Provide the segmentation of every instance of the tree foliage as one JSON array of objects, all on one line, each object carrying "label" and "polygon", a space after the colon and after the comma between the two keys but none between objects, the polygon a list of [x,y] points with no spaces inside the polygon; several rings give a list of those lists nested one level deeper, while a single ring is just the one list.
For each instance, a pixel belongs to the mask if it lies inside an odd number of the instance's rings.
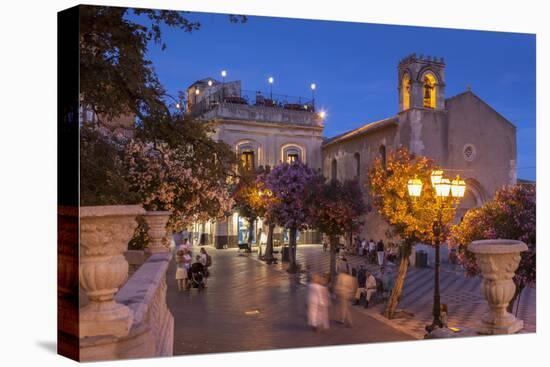
[{"label": "tree foliage", "polygon": [[363,196],[359,185],[356,180],[347,180],[343,183],[337,180],[332,180],[327,183],[324,180],[315,182],[310,189],[306,198],[306,205],[310,210],[310,216],[311,224],[322,232],[332,237],[341,235],[351,232],[356,231],[362,223],[360,219],[362,215],[366,213],[366,206],[362,198]]},{"label": "tree foliage", "polygon": [[293,228],[299,230],[305,230],[311,222],[310,212],[307,206],[306,199],[308,191],[312,189],[311,185],[314,181],[319,179],[319,174],[303,163],[299,161],[289,163],[282,163],[273,168],[269,174],[265,179],[265,185],[273,194],[277,200],[274,204],[270,206],[270,215],[277,224],[288,229]]},{"label": "tree foliage", "polygon": [[485,203],[482,207],[468,210],[460,224],[452,227],[451,232],[451,241],[454,245],[458,245],[458,257],[468,276],[477,276],[480,272],[475,259],[475,255],[467,250],[467,246],[473,241],[484,239],[511,239],[523,241],[528,245],[528,251],[521,253],[521,260],[514,281],[521,289],[525,286],[534,286],[536,281],[536,187],[532,185],[517,185],[505,187],[496,192],[493,199]]},{"label": "tree foliage", "polygon": [[139,196],[136,192],[131,190],[131,185],[128,171],[124,164],[124,141],[118,136],[106,131],[88,126],[83,126],[80,130],[80,204],[84,206],[101,205],[134,204],[141,202]]},{"label": "tree foliage", "polygon": [[[137,116],[139,120],[156,119],[169,112],[165,102],[166,92],[155,72],[152,62],[146,58],[149,44],[153,42],[164,49],[166,45],[161,35],[164,27],[180,29],[184,32],[193,32],[202,27],[200,23],[189,19],[188,13],[179,11],[146,9],[137,9],[122,7],[98,6],[80,6],[80,78],[81,98],[84,104],[93,110],[100,117],[109,120],[121,115],[130,114]],[[245,22],[247,17],[231,15],[229,19],[233,22]]]},{"label": "tree foliage", "polygon": [[137,137],[127,143],[125,153],[125,161],[130,175],[131,189],[138,193],[145,208],[149,210],[171,210],[172,214],[169,224],[173,230],[181,230],[194,221],[203,221],[214,218],[219,219],[229,214],[233,203],[230,196],[228,179],[236,159],[230,148],[224,143],[211,140],[206,131],[200,127],[200,122],[188,120],[177,120],[159,124],[153,140],[145,131],[138,129]]},{"label": "tree foliage", "polygon": [[[368,181],[371,195],[375,206],[380,214],[391,226],[393,233],[410,242],[422,242],[431,243],[434,239],[433,225],[441,209],[443,226],[444,227],[451,222],[455,215],[452,199],[438,200],[431,185],[431,172],[437,168],[433,160],[423,156],[416,156],[412,154],[403,146],[390,154],[385,167],[380,158],[376,160],[368,175]],[[417,198],[411,197],[408,192],[407,182],[413,178],[418,178],[423,182],[421,196]],[[447,233],[443,232],[440,239],[444,240]]]}]

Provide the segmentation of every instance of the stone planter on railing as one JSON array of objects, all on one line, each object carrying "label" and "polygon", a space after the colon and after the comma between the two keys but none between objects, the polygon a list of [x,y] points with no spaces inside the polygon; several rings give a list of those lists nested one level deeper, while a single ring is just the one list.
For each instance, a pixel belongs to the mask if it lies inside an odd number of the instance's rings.
[{"label": "stone planter on railing", "polygon": [[137,226],[136,216],[143,215],[145,211],[141,206],[133,205],[121,206],[93,206],[80,208],[80,255],[79,278],[80,284],[88,297],[90,302],[80,310],[80,338],[96,336],[110,336],[121,337],[127,335],[132,324],[133,318],[133,313],[127,306],[117,303],[114,297],[120,286],[126,279],[128,275],[128,264],[123,254]]},{"label": "stone planter on railing", "polygon": [[166,236],[166,225],[169,219],[171,212],[169,211],[147,211],[144,218],[149,228],[148,233],[150,240],[149,246],[145,251],[151,254],[163,252],[168,252],[169,248],[163,245],[163,240]]},{"label": "stone planter on railing", "polygon": [[489,312],[482,317],[481,323],[477,331],[481,334],[510,334],[515,333],[523,328],[523,322],[507,311],[507,307],[515,292],[516,287],[513,281],[513,277],[521,259],[520,253],[528,249],[524,242],[512,240],[502,240],[486,240],[474,241],[469,245],[468,250],[474,253],[483,278],[481,286],[482,293],[489,305]]}]

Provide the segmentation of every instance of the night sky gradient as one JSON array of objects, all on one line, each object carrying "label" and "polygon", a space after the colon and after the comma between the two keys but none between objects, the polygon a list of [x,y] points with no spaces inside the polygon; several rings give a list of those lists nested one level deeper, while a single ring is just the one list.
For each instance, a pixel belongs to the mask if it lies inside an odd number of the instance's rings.
[{"label": "night sky gradient", "polygon": [[159,78],[170,94],[175,95],[195,81],[207,77],[220,79],[220,71],[225,68],[228,73],[226,80],[241,80],[243,89],[269,91],[267,77],[274,76],[273,93],[311,98],[310,83],[317,83],[316,105],[325,108],[327,113],[324,135],[330,137],[397,113],[397,65],[400,59],[412,53],[444,57],[446,64],[446,98],[464,92],[471,85],[472,91],[517,126],[518,178],[536,180],[536,151],[535,146],[536,118],[536,73],[535,69],[536,43],[535,35],[494,32],[444,29],[263,17],[249,17],[246,24],[231,24],[225,14],[190,13],[189,18],[202,23],[201,30],[191,33],[163,28],[167,48],[163,52],[157,45],[151,45],[147,57],[152,60]]}]

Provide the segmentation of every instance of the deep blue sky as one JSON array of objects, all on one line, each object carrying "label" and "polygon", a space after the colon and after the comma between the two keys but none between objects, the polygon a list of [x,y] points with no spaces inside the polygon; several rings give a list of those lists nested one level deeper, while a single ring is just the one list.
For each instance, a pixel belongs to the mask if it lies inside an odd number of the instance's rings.
[{"label": "deep blue sky", "polygon": [[175,95],[196,80],[208,77],[219,78],[222,68],[228,71],[227,80],[241,80],[243,90],[268,90],[267,78],[272,75],[275,79],[273,93],[311,97],[309,86],[312,81],[317,84],[316,103],[328,111],[324,135],[329,137],[397,113],[397,65],[400,59],[411,53],[444,57],[446,62],[446,98],[464,91],[469,84],[476,94],[517,126],[518,177],[534,180],[536,176],[535,163],[535,81],[535,35],[398,26],[262,17],[249,17],[246,24],[232,24],[224,14],[190,13],[189,19],[201,21],[201,30],[189,34],[178,30],[164,29],[164,35],[168,48],[162,52],[157,46],[150,47],[148,57],[153,61],[159,78],[170,94]]}]

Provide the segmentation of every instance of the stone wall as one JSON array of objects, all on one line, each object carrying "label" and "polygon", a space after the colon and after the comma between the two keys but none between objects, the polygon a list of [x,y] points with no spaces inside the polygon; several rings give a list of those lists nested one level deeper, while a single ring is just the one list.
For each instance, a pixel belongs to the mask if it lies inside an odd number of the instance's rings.
[{"label": "stone wall", "polygon": [[172,253],[159,253],[150,256],[147,260],[133,275],[118,292],[115,298],[118,303],[128,306],[132,311],[134,316],[132,325],[127,336],[117,338],[113,336],[102,336],[80,339],[80,361],[116,360],[121,359],[168,356],[172,356],[173,348],[173,337],[174,321],[166,303],[166,273]]}]

